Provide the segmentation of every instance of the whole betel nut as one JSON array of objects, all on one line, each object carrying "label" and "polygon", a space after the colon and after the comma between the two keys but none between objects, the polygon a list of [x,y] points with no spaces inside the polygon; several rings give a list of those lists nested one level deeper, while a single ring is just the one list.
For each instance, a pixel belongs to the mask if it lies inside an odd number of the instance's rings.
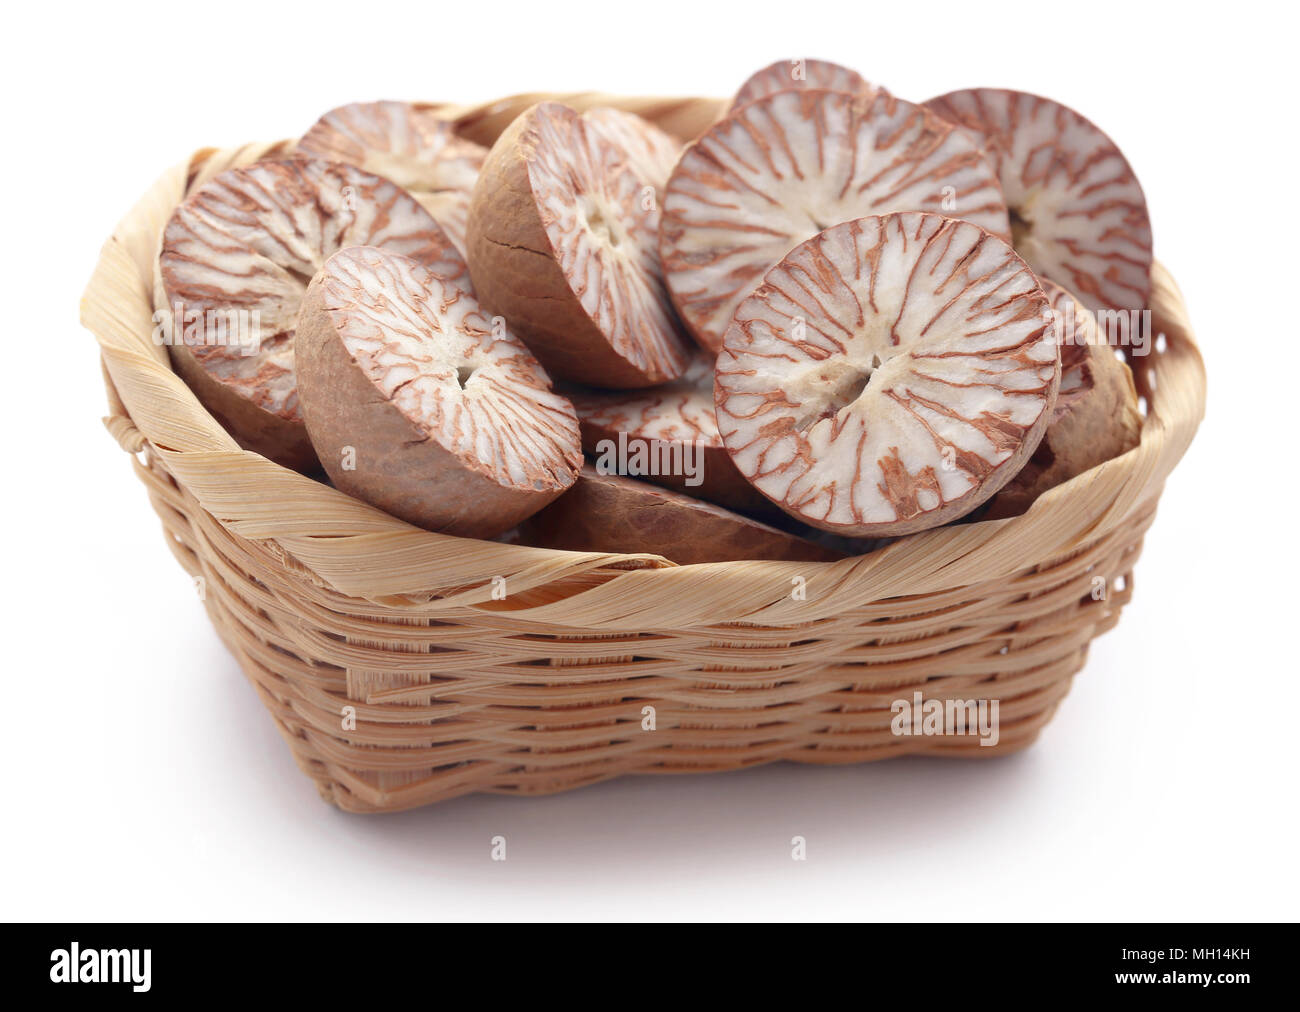
[{"label": "whole betel nut", "polygon": [[832,227],[792,251],[738,308],[717,362],[715,395],[719,430],[738,468],[762,492],[798,520],[830,532],[860,538],[912,533],[958,518],[981,504],[1017,472],[1046,430],[1060,381],[1060,360],[1044,295],[1031,271],[1006,243],[970,223],[914,211],[861,219]]}]

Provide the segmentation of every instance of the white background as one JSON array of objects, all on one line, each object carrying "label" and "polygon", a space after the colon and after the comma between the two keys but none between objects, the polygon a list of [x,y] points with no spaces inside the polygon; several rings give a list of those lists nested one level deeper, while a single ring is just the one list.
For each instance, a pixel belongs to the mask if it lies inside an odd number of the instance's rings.
[{"label": "white background", "polygon": [[[8,133],[3,162],[6,373],[4,802],[4,917],[50,919],[434,918],[1277,919],[1297,916],[1296,427],[1297,268],[1294,14],[1277,4],[1214,7],[1136,3],[887,3],[419,4],[262,3],[77,5],[75,12],[13,12],[3,77]],[[476,100],[536,89],[723,95],[771,59],[806,55],[838,60],[916,101],[964,85],[1012,86],[1063,100],[1103,126],[1127,153],[1148,192],[1158,255],[1180,280],[1209,365],[1210,411],[1196,443],[1169,482],[1120,627],[1100,640],[1059,713],[1031,750],[1006,760],[968,764],[921,759],[828,770],[784,765],[717,777],[627,779],[547,799],[471,798],[385,819],[344,815],[318,801],[171,558],[127,458],[99,425],[105,404],[93,339],[76,324],[78,295],[112,226],[162,170],[202,146],[297,135],[333,104],[372,98]],[[488,860],[492,835],[508,836],[509,861]],[[808,861],[790,860],[791,836],[807,837]]]}]

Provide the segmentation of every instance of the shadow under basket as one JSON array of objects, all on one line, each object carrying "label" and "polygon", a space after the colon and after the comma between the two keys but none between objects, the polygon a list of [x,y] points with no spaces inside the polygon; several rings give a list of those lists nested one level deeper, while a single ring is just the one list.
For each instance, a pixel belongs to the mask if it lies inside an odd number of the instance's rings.
[{"label": "shadow under basket", "polygon": [[[133,459],[176,559],[195,580],[206,610],[323,798],[351,812],[394,812],[474,792],[537,794],[561,791],[628,773],[701,773],[773,762],[848,763],[912,754],[977,757],[1006,755],[1031,743],[1065,696],[1093,638],[1114,626],[1133,591],[1132,572],[1166,478],[1189,446],[1204,411],[1205,373],[1177,286],[1160,264],[1154,268],[1150,354],[1129,357],[1147,411],[1139,447],[1044,494],[1023,517],[942,528],[902,539],[867,556],[833,563],[736,562],[680,567],[656,556],[562,552],[427,533],[239,447],[192,395],[154,339],[154,273],[161,229],[185,194],[227,167],[293,151],[283,142],[199,152],[163,176],[125,218],[105,246],[82,302],[82,320],[100,344],[110,407],[106,427]],[[997,745],[981,745],[978,735],[895,735],[893,703],[927,700],[998,700]],[[585,93],[557,97],[576,105],[614,104],[637,111],[686,139],[718,114],[713,99],[619,99]],[[531,94],[478,107],[440,107],[467,135],[487,144],[520,109],[545,96]]]}]

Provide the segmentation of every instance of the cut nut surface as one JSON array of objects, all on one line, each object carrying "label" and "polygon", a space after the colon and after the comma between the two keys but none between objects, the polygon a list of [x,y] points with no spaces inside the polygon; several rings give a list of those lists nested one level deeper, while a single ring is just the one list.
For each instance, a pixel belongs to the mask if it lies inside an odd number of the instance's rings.
[{"label": "cut nut surface", "polygon": [[1040,283],[1050,302],[1063,363],[1059,393],[1044,437],[1022,468],[991,500],[985,519],[995,519],[1022,514],[1043,492],[1130,450],[1140,442],[1142,421],[1130,367],[1120,360],[1105,339],[1094,316],[1066,290],[1045,279]]},{"label": "cut nut surface", "polygon": [[740,560],[835,561],[843,554],[717,506],[630,478],[600,474],[589,466],[584,467],[575,487],[522,525],[523,540],[531,546],[577,551],[660,555],[682,565]]},{"label": "cut nut surface", "polygon": [[405,102],[383,101],[343,105],[325,114],[297,143],[298,152],[305,156],[346,163],[388,179],[409,191],[444,229],[463,254],[470,196],[488,149],[457,136],[450,123],[417,106]]},{"label": "cut nut surface", "polygon": [[877,89],[857,72],[832,62],[814,59],[778,60],[754,73],[745,81],[732,100],[731,109],[736,109],[744,105],[780,91],[810,89],[822,89],[871,96]]},{"label": "cut nut surface", "polygon": [[967,222],[921,213],[899,213],[836,225],[797,248],[768,274],[759,288],[739,307],[718,360],[715,394],[719,430],[737,466],[761,491],[794,517],[823,530],[862,538],[907,534],[956,519],[978,506],[1011,478],[1034,449],[1047,425],[1060,381],[1060,356],[1047,318],[1048,302],[1031,271],[1006,243]]},{"label": "cut nut surface", "polygon": [[1108,136],[1081,115],[1059,103],[1022,92],[997,89],[970,89],[947,94],[926,102],[926,106],[963,129],[982,146],[997,170],[1012,217],[1014,247],[1037,273],[1064,286],[1092,310],[1140,310],[1149,304],[1152,255],[1151,227],[1143,191],[1127,160]]},{"label": "cut nut surface", "polygon": [[502,533],[571,486],[582,461],[578,427],[571,403],[551,391],[548,377],[523,344],[483,314],[473,296],[453,279],[445,278],[409,258],[362,246],[337,252],[312,284],[303,305],[297,351],[304,416],[321,461],[338,488],[421,527],[465,536],[489,537]]},{"label": "cut nut surface", "polygon": [[656,249],[659,214],[655,200],[645,201],[644,186],[626,166],[626,156],[572,109],[549,101],[534,107],[515,120],[490,151],[471,203],[468,245],[469,266],[481,304],[492,313],[502,315],[554,376],[609,388],[645,387],[679,377],[689,364],[692,348],[676,322],[663,282]]},{"label": "cut nut surface", "polygon": [[[603,472],[629,475],[746,513],[771,513],[772,506],[737,470],[723,444],[715,418],[713,355],[700,351],[680,380],[639,391],[574,393],[570,396],[580,421],[584,450],[595,458]],[[601,464],[607,458],[621,468],[612,471]]]},{"label": "cut nut surface", "polygon": [[[315,460],[300,414],[294,360],[294,336],[301,299],[310,280],[338,248],[361,244],[380,246],[429,263],[444,276],[468,283],[463,260],[430,215],[407,193],[389,181],[348,165],[303,159],[261,162],[223,172],[190,195],[176,210],[165,229],[158,269],[168,312],[175,318],[171,355],[178,371],[208,408],[243,445],[291,467],[308,468]],[[230,341],[230,321],[238,322],[247,341]],[[202,320],[202,325],[192,330],[185,320]]]},{"label": "cut nut surface", "polygon": [[628,167],[641,182],[653,187],[660,199],[672,170],[681,153],[683,144],[647,120],[635,114],[611,107],[596,107],[583,112],[583,118],[599,134],[624,153]]},{"label": "cut nut surface", "polygon": [[1009,221],[994,171],[970,138],[926,110],[881,92],[872,98],[822,90],[780,92],[749,104],[713,126],[685,152],[671,176],[665,198],[660,243],[667,285],[685,323],[702,345],[716,352],[738,303],[756,287],[763,275],[796,245],[837,223],[898,210],[923,210],[964,218],[1000,236],[1009,237]]}]

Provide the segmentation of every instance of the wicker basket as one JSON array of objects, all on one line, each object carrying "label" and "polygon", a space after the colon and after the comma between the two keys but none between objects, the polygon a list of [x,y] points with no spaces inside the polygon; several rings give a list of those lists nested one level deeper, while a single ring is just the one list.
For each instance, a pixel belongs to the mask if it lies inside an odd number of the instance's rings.
[{"label": "wicker basket", "polygon": [[[915,753],[968,757],[1006,754],[1032,742],[1067,692],[1093,637],[1113,627],[1132,592],[1132,571],[1166,477],[1185,452],[1203,415],[1206,377],[1177,286],[1159,264],[1153,272],[1153,316],[1160,349],[1131,363],[1148,411],[1139,447],[1047,493],[1021,518],[948,527],[906,538],[862,558],[824,564],[757,562],[678,567],[658,557],[562,552],[455,538],[422,531],[239,447],[200,405],[152,341],[153,275],[161,228],[185,193],[226,167],[290,149],[283,144],[201,152],[163,176],[125,218],[105,246],[83,300],[82,319],[100,343],[110,407],[107,428],[134,459],[175,557],[201,585],[208,614],[265,703],[301,766],[328,801],[354,812],[397,811],[473,792],[532,794],[561,791],[623,774],[724,771],[769,762],[849,763]],[[991,749],[970,736],[895,736],[890,704],[917,691],[927,699],[999,699],[1000,739]],[[718,112],[712,100],[619,99],[684,138],[699,132]],[[440,107],[474,138],[488,143],[519,110],[542,96],[524,96],[474,108]],[[611,99],[589,94],[560,97],[579,106]],[[654,707],[654,730],[646,729],[645,707]]]}]

